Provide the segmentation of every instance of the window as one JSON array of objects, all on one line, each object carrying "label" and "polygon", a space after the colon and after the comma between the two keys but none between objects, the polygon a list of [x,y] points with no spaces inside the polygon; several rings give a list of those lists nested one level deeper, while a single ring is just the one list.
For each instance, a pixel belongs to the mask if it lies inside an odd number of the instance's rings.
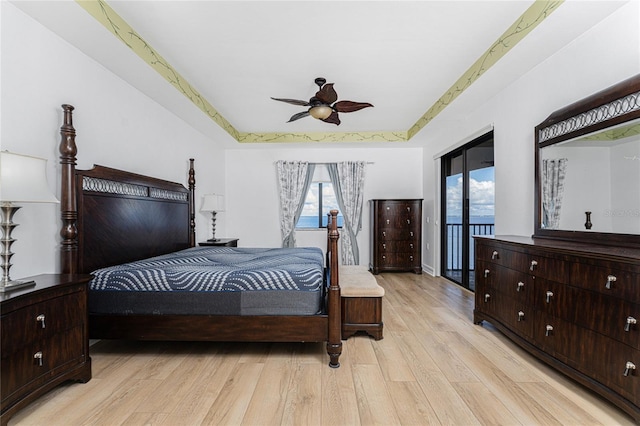
[{"label": "window", "polygon": [[[327,227],[327,215],[331,209],[339,209],[333,186],[330,180],[327,169],[324,165],[317,165],[314,174],[313,180],[305,199],[304,207],[300,217],[296,225],[296,229],[315,229]],[[337,223],[338,227],[343,226],[343,216],[339,212]]]}]

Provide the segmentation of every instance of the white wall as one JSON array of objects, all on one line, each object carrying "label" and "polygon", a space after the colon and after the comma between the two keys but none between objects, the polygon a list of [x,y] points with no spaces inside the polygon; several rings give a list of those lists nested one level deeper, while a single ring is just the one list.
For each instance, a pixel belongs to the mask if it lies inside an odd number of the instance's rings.
[{"label": "white wall", "polygon": [[[313,148],[300,149],[282,148],[227,150],[226,155],[226,187],[227,211],[219,215],[227,215],[227,234],[222,236],[240,238],[240,245],[251,247],[280,246],[281,242],[279,223],[279,211],[275,162],[279,160],[295,160],[315,162],[362,161],[373,162],[367,166],[365,188],[365,201],[376,198],[423,198],[422,148],[410,148],[394,149],[388,148],[368,149],[335,147],[327,149]],[[360,264],[367,264],[369,260],[369,209],[365,204],[363,216],[363,228],[357,237],[360,253]],[[298,231],[296,235],[298,246],[318,246],[324,248],[326,243],[326,231]]]},{"label": "white wall", "polygon": [[[496,180],[496,234],[510,234],[530,236],[534,229],[534,127],[554,111],[632,76],[640,72],[640,31],[638,25],[640,3],[629,2],[551,57],[493,97],[466,118],[456,113],[456,104],[464,104],[466,96],[473,96],[473,87],[464,93],[420,133],[415,137],[422,141],[424,148],[425,204],[432,207],[434,215],[440,208],[437,194],[438,164],[433,156],[444,151],[493,123],[494,129]],[[425,230],[425,243],[431,243],[431,251],[423,250],[423,262],[438,271],[439,253],[437,247],[439,228],[435,223]],[[562,6],[542,23],[537,30],[544,31],[545,25],[555,25],[562,19],[569,23],[571,18],[562,15]],[[486,73],[502,72],[501,67],[508,65],[508,56]],[[475,84],[482,84],[482,76]],[[532,42],[526,39],[522,43]]]},{"label": "white wall", "polygon": [[[1,69],[1,149],[48,158],[48,176],[50,189],[60,197],[58,156],[59,132],[62,121],[61,103],[75,105],[74,124],[77,130],[78,168],[90,168],[94,163],[132,171],[186,184],[189,157],[196,157],[197,185],[199,194],[220,191],[224,184],[224,155],[212,142],[104,68],[4,0],[0,5],[2,56]],[[13,232],[14,239],[11,277],[15,278],[58,271],[59,205],[27,204],[15,214],[14,221],[20,225]],[[207,215],[197,214],[198,239],[207,238],[210,229]],[[222,217],[219,226],[225,228]]]}]

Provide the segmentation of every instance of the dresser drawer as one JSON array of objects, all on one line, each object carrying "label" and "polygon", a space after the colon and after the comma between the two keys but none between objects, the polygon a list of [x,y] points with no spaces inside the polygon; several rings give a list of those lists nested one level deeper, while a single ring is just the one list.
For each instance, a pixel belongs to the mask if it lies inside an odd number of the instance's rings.
[{"label": "dresser drawer", "polygon": [[640,300],[640,273],[636,273],[625,270],[618,269],[614,266],[610,267],[604,267],[596,266],[580,263],[574,263],[572,267],[569,283],[577,287],[602,293],[615,297],[628,300]]},{"label": "dresser drawer", "polygon": [[380,217],[381,219],[385,219],[390,218],[397,216],[401,216],[409,218],[413,218],[420,210],[418,206],[416,206],[417,203],[413,201],[408,201],[399,200],[395,201],[385,201],[383,206],[379,209]]},{"label": "dresser drawer", "polygon": [[16,398],[22,397],[22,388],[38,387],[38,383],[46,383],[56,376],[58,372],[62,373],[68,364],[78,364],[85,361],[83,338],[83,325],[74,328],[67,330],[43,340],[35,341],[23,346],[10,357],[6,357],[4,353],[0,361],[0,367],[2,371],[1,379],[2,407],[10,406]]},{"label": "dresser drawer", "polygon": [[379,255],[378,261],[378,265],[380,268],[389,267],[412,267],[421,260],[413,253],[383,253]]},{"label": "dresser drawer", "polygon": [[[587,291],[571,286],[546,280],[539,279],[536,283],[536,289],[534,297],[535,308],[546,314],[571,322],[593,331],[606,335],[624,344],[640,349],[640,333],[637,322],[640,317],[640,309],[638,305],[627,301],[610,297],[601,293]],[[599,315],[593,315],[596,311]]]},{"label": "dresser drawer", "polygon": [[535,315],[532,307],[523,301],[509,296],[499,291],[498,290],[484,292],[480,295],[476,296],[476,309],[480,309],[484,313],[494,318],[513,331],[521,335],[532,336]]},{"label": "dresser drawer", "polygon": [[379,253],[384,254],[401,252],[406,253],[414,253],[416,250],[416,243],[412,240],[379,240],[378,245]]},{"label": "dresser drawer", "polygon": [[2,351],[2,357],[6,357],[16,350],[32,341],[43,339],[84,322],[83,314],[86,310],[86,292],[75,292],[39,303],[34,304],[2,316],[0,323],[0,335]]},{"label": "dresser drawer", "polygon": [[524,253],[507,249],[498,245],[487,245],[478,243],[476,246],[476,254],[477,258],[499,265],[508,266],[513,269],[521,271],[528,271],[528,256]]},{"label": "dresser drawer", "polygon": [[418,236],[417,231],[412,229],[404,228],[389,228],[385,227],[381,228],[377,231],[377,239],[379,242],[392,241],[408,241],[417,242]]}]

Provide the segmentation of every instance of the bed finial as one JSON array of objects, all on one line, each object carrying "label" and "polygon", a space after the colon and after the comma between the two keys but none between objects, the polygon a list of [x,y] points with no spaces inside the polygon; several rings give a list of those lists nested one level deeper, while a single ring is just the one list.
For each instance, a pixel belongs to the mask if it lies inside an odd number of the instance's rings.
[{"label": "bed finial", "polygon": [[196,179],[195,181],[194,159],[190,158],[189,160],[190,164],[188,178],[188,185],[190,196],[189,210],[190,222],[190,228],[189,239],[190,247],[195,247],[196,244],[195,239],[195,187]]},{"label": "bed finial", "polygon": [[78,272],[77,256],[78,251],[77,212],[76,191],[75,172],[77,149],[75,142],[76,131],[73,125],[72,116],[73,106],[68,104],[63,104],[62,107],[64,112],[63,123],[60,130],[61,135],[61,139],[59,147],[60,157],[60,164],[62,165],[61,182],[61,204],[60,202],[62,225],[60,233],[62,238],[60,263],[61,261],[61,273],[68,273],[70,274]]}]

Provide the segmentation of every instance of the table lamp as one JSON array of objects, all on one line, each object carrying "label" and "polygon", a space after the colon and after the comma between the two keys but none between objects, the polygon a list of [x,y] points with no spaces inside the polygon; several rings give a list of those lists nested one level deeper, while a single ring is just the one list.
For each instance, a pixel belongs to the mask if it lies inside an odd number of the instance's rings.
[{"label": "table lamp", "polygon": [[224,211],[224,196],[219,194],[205,194],[203,197],[203,202],[202,206],[200,210],[203,212],[212,212],[212,238],[207,241],[213,242],[218,241],[215,236],[216,220],[216,213]]},{"label": "table lamp", "polygon": [[11,235],[14,228],[19,225],[12,221],[15,212],[22,207],[13,203],[57,203],[58,201],[48,187],[46,175],[46,159],[2,151],[0,155],[0,201],[2,237],[0,241],[2,248],[0,255],[2,263],[2,278],[0,282],[0,293],[33,284],[33,281],[11,280],[9,272],[11,265],[10,260],[14,253],[11,250],[11,245],[16,241]]}]

